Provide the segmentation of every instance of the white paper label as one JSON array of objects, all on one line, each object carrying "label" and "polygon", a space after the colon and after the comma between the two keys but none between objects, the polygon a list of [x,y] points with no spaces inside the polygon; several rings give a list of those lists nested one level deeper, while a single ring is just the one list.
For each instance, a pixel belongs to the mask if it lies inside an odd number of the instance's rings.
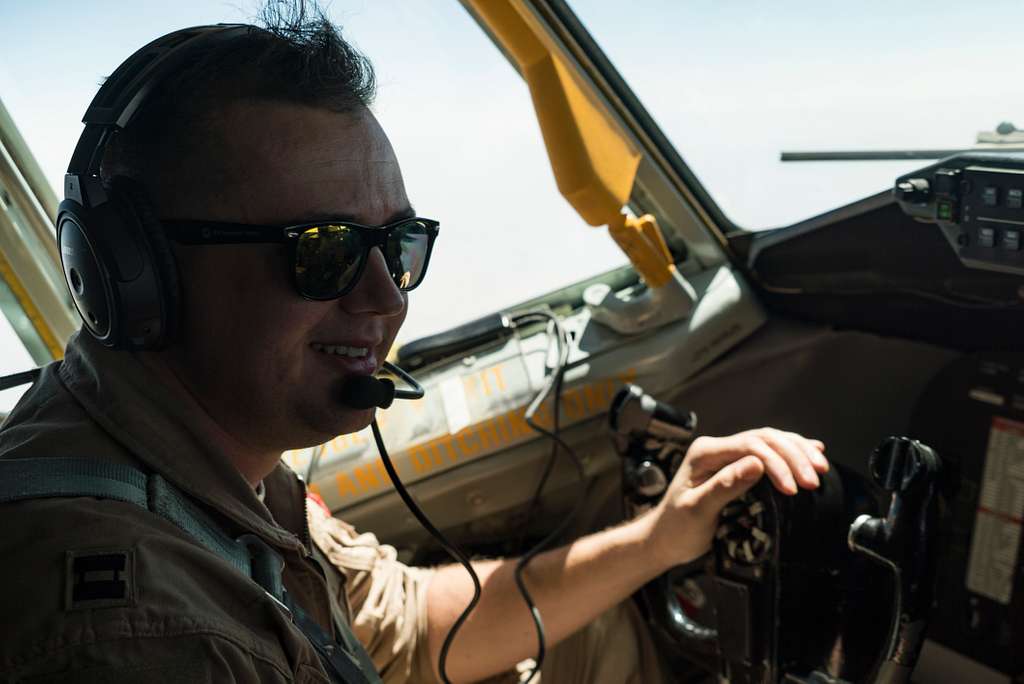
[{"label": "white paper label", "polygon": [[471,417],[463,381],[461,375],[443,380],[440,384],[442,400],[450,434],[456,434],[471,424]]},{"label": "white paper label", "polygon": [[966,583],[970,591],[1008,605],[1011,601],[1024,515],[1024,423],[995,417],[990,434],[968,565]]}]

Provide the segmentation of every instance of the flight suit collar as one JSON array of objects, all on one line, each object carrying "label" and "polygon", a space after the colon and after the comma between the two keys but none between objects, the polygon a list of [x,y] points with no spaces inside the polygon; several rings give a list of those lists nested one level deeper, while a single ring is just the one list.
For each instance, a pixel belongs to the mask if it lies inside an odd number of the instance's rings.
[{"label": "flight suit collar", "polygon": [[158,473],[186,494],[214,509],[273,545],[294,550],[308,551],[308,532],[305,521],[304,487],[292,471],[280,463],[266,479],[267,505],[259,501],[254,490],[227,458],[211,448],[197,427],[204,424],[202,410],[183,389],[166,384],[132,353],[108,349],[86,334],[78,334],[70,340],[59,374],[64,385],[92,418],[135,455],[147,467]]}]

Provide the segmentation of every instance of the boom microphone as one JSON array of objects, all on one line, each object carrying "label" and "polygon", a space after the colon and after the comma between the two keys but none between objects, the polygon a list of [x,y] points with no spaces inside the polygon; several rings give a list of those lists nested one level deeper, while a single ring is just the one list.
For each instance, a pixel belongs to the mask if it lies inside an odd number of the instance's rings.
[{"label": "boom microphone", "polygon": [[[395,399],[421,399],[424,395],[424,389],[413,377],[397,366],[385,361],[382,365],[383,370],[402,379],[410,389],[397,389],[392,379],[369,376],[354,376],[349,378],[341,388],[337,396],[340,403],[349,408],[361,410],[375,407],[385,409],[389,408]],[[323,448],[314,450],[304,478],[308,482],[312,482],[323,453]]]},{"label": "boom microphone", "polygon": [[424,395],[424,389],[414,378],[400,368],[388,362],[384,362],[383,367],[386,371],[400,378],[409,385],[411,389],[396,389],[395,383],[391,379],[368,376],[355,376],[349,379],[341,390],[339,398],[342,403],[351,408],[358,409],[365,409],[375,407],[386,409],[393,403],[394,399],[421,399]]},{"label": "boom microphone", "polygon": [[379,379],[372,376],[355,376],[348,380],[341,391],[340,401],[351,409],[366,409],[374,407],[385,409],[390,407],[394,400],[396,391],[394,383],[388,379]]}]

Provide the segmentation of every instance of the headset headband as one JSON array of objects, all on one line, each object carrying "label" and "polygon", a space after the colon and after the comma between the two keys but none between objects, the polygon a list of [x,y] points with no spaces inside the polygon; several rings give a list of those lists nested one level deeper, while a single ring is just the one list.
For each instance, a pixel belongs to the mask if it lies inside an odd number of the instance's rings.
[{"label": "headset headband", "polygon": [[112,136],[129,126],[152,92],[175,70],[195,60],[203,48],[245,35],[255,27],[236,24],[219,24],[184,29],[162,36],[136,51],[103,83],[82,119],[85,126],[72,155],[64,183],[64,199],[58,207],[56,230],[64,275],[72,298],[90,334],[107,347],[131,349],[156,349],[162,347],[176,328],[178,317],[178,277],[173,254],[141,187],[130,179],[112,179],[108,188],[101,179],[100,170],[105,148]]},{"label": "headset headband", "polygon": [[77,201],[85,206],[89,198],[81,195],[81,187],[88,184],[89,177],[98,177],[104,148],[111,134],[128,126],[149,94],[163,79],[193,55],[195,49],[237,37],[252,30],[253,26],[241,24],[217,24],[182,29],[160,37],[141,48],[124,61],[104,83],[93,99],[82,120],[85,126],[70,161],[65,182],[65,197]]}]

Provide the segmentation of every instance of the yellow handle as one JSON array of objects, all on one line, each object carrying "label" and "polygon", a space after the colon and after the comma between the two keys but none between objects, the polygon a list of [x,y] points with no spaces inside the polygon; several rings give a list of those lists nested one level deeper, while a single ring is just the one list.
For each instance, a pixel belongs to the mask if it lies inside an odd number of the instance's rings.
[{"label": "yellow handle", "polygon": [[674,266],[670,252],[654,217],[648,214],[636,219],[623,216],[621,222],[609,225],[609,234],[626,254],[636,269],[651,288],[660,288],[671,280]]}]

